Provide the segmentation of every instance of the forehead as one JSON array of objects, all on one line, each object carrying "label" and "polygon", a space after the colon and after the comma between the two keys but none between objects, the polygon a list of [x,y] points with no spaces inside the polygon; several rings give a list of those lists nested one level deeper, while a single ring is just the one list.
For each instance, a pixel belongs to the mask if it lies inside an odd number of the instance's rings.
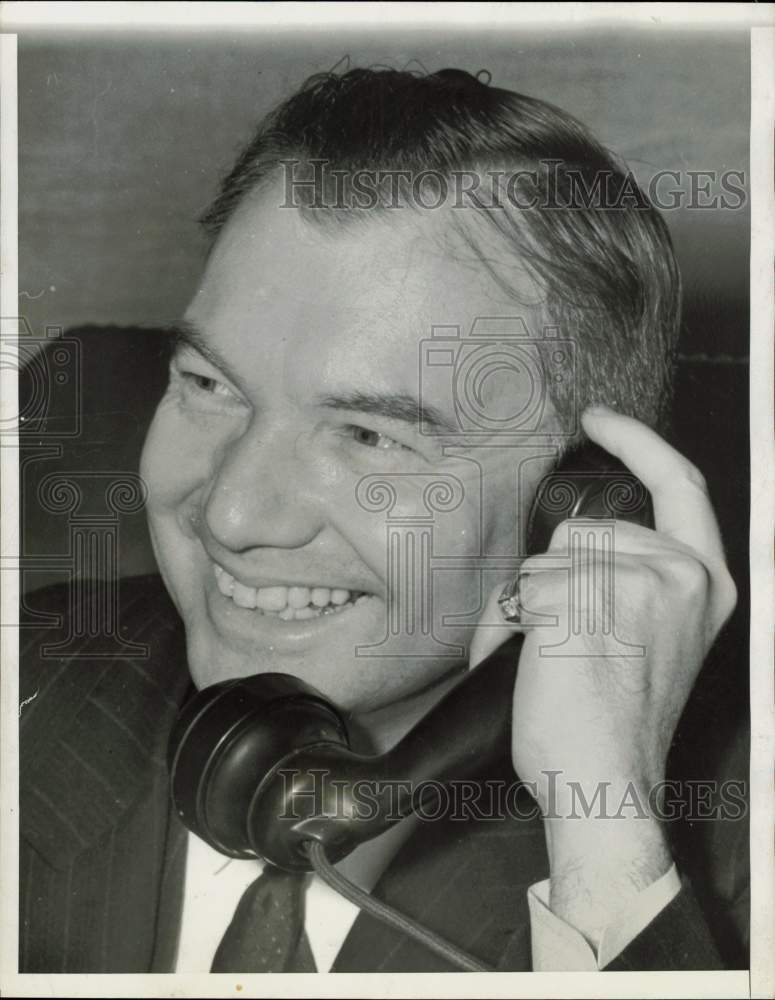
[{"label": "forehead", "polygon": [[[281,208],[281,197],[271,191],[244,200],[221,234],[210,257],[201,285],[186,316],[222,349],[235,352],[238,365],[248,368],[258,359],[264,365],[269,357],[296,358],[296,370],[328,382],[344,376],[386,383],[385,388],[396,388],[397,379],[411,389],[420,341],[430,336],[433,326],[458,326],[464,338],[478,317],[523,315],[530,329],[538,323],[535,311],[506,296],[453,225],[448,209],[422,213],[408,209],[381,212],[347,226],[335,222],[322,225],[307,220],[296,208]],[[537,300],[535,288],[515,261],[509,265],[509,281],[524,292],[524,301]]]}]

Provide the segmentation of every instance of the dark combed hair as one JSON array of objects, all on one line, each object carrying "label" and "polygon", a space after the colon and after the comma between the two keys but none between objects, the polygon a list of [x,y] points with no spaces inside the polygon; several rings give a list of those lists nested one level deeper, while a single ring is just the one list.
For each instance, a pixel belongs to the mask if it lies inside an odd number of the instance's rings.
[{"label": "dark combed hair", "polygon": [[[388,69],[352,69],[346,72],[316,75],[266,117],[224,181],[217,197],[200,221],[213,241],[246,195],[275,179],[283,164],[326,163],[327,177],[369,171],[415,176],[421,173],[450,177],[456,172],[521,172],[520,190],[531,189],[534,202],[504,199],[495,207],[485,200],[473,209],[479,226],[465,224],[471,212],[453,212],[455,225],[502,288],[516,296],[508,277],[510,267],[526,268],[542,290],[542,316],[576,345],[575,379],[547,385],[568,444],[582,439],[578,416],[589,403],[602,402],[658,428],[663,425],[670,396],[673,354],[680,325],[680,278],[667,226],[626,169],[574,117],[544,101],[488,85],[464,71],[449,69],[428,75]],[[361,222],[370,214],[326,200],[322,211],[315,205],[300,206],[306,217],[320,224]],[[493,253],[492,240],[481,241],[487,227],[499,238],[503,253]]]}]

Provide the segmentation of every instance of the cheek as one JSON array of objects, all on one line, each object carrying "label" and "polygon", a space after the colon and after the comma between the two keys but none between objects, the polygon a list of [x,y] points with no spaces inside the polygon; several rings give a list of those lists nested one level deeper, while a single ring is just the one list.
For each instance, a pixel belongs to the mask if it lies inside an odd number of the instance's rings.
[{"label": "cheek", "polygon": [[140,471],[148,490],[147,507],[151,518],[178,506],[207,480],[212,456],[212,449],[207,446],[207,439],[188,421],[184,420],[170,401],[162,400],[157,410],[146,438],[141,459]]},{"label": "cheek", "polygon": [[493,511],[489,511],[485,521],[484,533],[485,537],[484,542],[485,551],[493,553],[507,554],[515,554],[521,550],[520,539],[521,524],[523,520],[522,512],[518,509],[513,490],[501,498]]}]

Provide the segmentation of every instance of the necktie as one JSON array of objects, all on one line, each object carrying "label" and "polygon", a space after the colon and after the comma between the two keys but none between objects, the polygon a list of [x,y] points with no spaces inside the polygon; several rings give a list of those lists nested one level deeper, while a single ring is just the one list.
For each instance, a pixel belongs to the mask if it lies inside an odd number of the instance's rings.
[{"label": "necktie", "polygon": [[268,866],[265,870],[245,891],[239,902],[234,915],[217,949],[211,968],[211,972],[316,972],[314,961],[304,929],[304,891],[306,878],[304,874],[290,874]]}]

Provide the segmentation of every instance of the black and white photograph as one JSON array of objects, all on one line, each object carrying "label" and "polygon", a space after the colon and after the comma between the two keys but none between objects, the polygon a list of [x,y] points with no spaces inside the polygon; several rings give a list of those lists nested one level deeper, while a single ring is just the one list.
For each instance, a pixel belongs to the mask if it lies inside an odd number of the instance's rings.
[{"label": "black and white photograph", "polygon": [[773,996],[773,829],[772,113],[775,100],[775,11],[758,4],[9,3],[0,12],[2,191],[2,884],[0,964],[4,993],[23,996]]}]

